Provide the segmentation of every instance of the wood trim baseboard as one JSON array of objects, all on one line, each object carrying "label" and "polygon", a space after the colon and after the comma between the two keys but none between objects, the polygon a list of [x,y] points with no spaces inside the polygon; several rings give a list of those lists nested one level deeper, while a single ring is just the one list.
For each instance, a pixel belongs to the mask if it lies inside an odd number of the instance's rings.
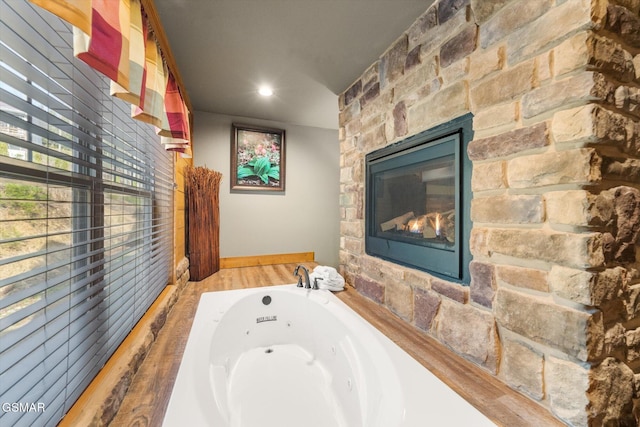
[{"label": "wood trim baseboard", "polygon": [[256,266],[293,263],[311,262],[315,261],[315,252],[303,252],[299,253],[278,254],[235,257],[220,258],[220,269],[229,268],[249,267]]}]

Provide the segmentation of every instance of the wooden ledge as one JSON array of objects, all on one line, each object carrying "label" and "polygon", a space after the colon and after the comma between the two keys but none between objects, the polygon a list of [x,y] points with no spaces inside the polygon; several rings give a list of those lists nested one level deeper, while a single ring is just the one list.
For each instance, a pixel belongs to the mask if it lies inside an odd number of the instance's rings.
[{"label": "wooden ledge", "polygon": [[365,297],[349,286],[343,291],[336,294],[339,298],[370,323],[388,337],[457,393],[499,426],[537,427],[542,426],[548,427],[565,425],[552,415],[546,408],[512,389],[493,375],[457,354],[438,341],[398,318],[386,308]]},{"label": "wooden ledge", "polygon": [[303,252],[301,253],[278,254],[272,255],[262,255],[250,256],[234,257],[220,258],[220,268],[222,269],[246,267],[251,267],[255,266],[293,263],[314,262],[314,252]]},{"label": "wooden ledge", "polygon": [[134,376],[151,348],[171,309],[177,300],[181,289],[175,285],[169,285],[165,288],[93,380],[67,413],[58,425],[59,427],[94,426],[108,425],[115,416]]}]

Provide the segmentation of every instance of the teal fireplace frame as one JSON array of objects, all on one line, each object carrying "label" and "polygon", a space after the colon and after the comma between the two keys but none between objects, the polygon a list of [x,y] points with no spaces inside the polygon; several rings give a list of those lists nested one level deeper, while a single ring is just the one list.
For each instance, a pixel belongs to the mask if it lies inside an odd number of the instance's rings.
[{"label": "teal fireplace frame", "polygon": [[[365,211],[365,251],[369,255],[428,272],[437,277],[468,285],[470,281],[469,265],[472,258],[469,246],[472,224],[470,216],[470,208],[472,195],[471,186],[472,164],[467,153],[467,147],[473,136],[472,120],[474,116],[470,113],[365,155],[366,169],[365,192],[366,196]],[[452,154],[456,155],[454,162],[455,174],[455,215],[456,221],[454,245],[446,248],[442,245],[416,244],[401,238],[395,238],[378,232],[374,219],[374,196],[377,190],[377,174]]]}]

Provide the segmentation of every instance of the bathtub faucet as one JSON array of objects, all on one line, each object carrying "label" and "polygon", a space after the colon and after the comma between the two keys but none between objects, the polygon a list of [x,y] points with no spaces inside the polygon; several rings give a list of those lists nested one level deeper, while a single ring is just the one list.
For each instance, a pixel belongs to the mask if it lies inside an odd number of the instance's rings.
[{"label": "bathtub faucet", "polygon": [[312,288],[311,283],[309,277],[308,270],[305,266],[301,265],[297,265],[297,266],[294,271],[293,274],[298,277],[298,282],[297,286],[299,287],[303,287],[303,283],[302,278],[299,273],[299,269],[302,269],[304,276],[305,283],[304,286],[305,289],[318,289],[318,287],[316,283]]}]

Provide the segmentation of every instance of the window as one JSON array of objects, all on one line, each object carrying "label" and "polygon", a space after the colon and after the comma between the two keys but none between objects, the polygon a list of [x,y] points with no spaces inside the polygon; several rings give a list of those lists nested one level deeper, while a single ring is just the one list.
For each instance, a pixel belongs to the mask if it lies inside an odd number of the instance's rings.
[{"label": "window", "polygon": [[0,0],[0,197],[0,402],[18,405],[0,408],[0,425],[56,425],[170,280],[172,261],[173,205],[173,155],[164,150],[152,126],[130,118],[130,105],[109,95],[109,81],[73,57],[71,28],[60,19],[22,0]]}]

